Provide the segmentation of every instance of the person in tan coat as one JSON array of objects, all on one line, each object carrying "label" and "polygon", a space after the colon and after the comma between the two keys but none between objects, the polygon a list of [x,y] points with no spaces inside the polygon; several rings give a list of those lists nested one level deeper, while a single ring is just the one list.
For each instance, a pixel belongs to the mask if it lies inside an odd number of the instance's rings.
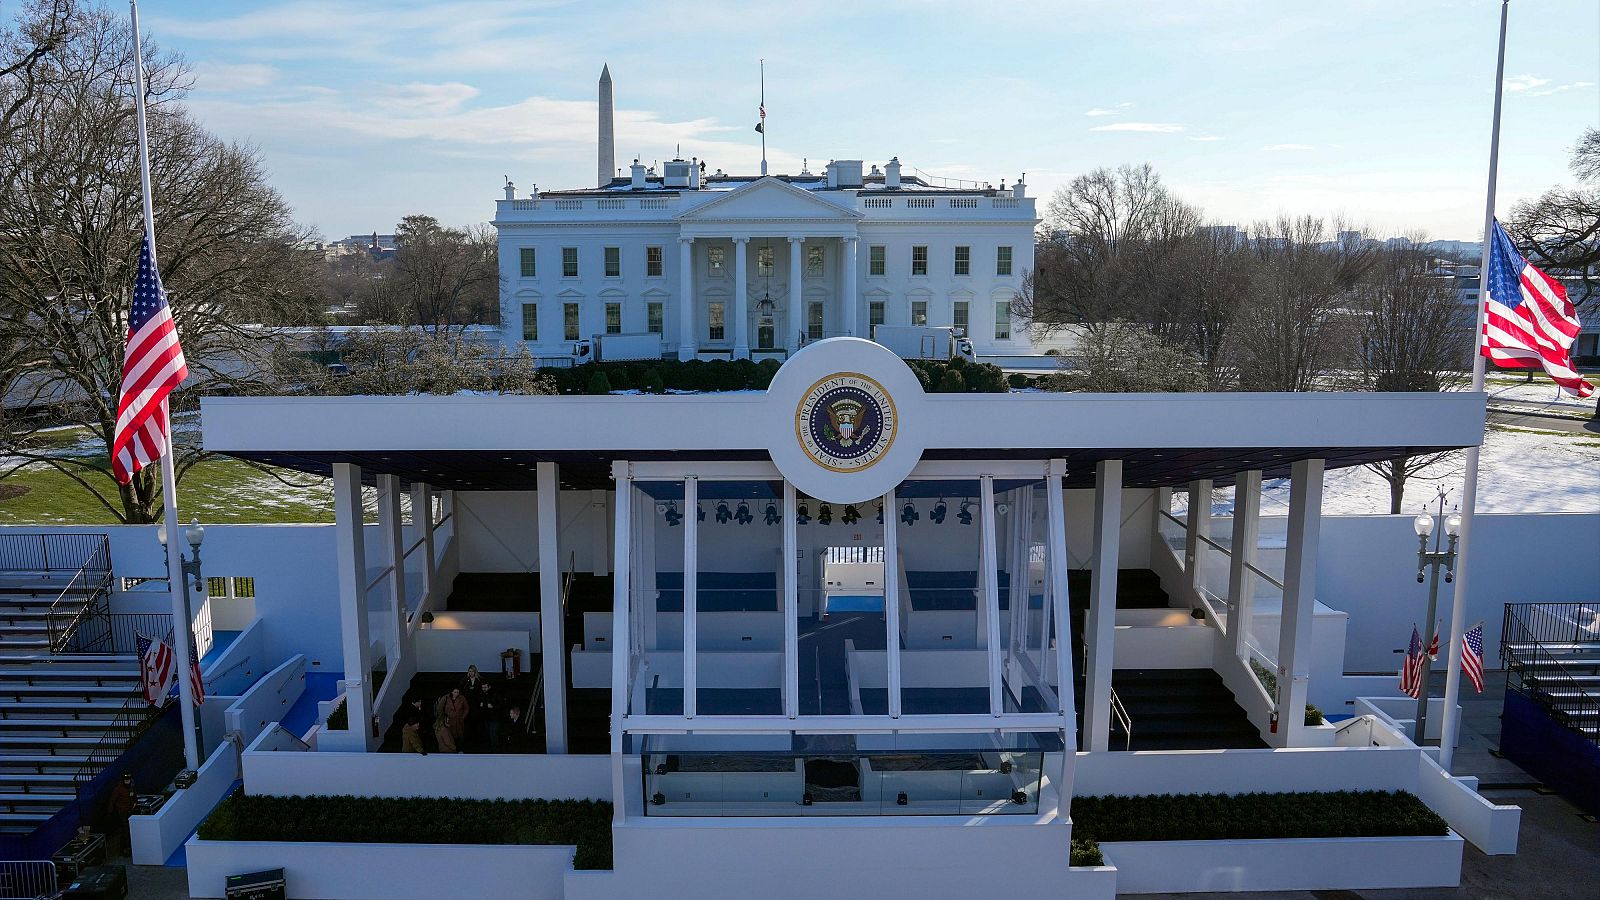
[{"label": "person in tan coat", "polygon": [[455,746],[462,746],[466,739],[466,724],[470,709],[470,703],[460,688],[456,686],[441,700],[441,707]]}]

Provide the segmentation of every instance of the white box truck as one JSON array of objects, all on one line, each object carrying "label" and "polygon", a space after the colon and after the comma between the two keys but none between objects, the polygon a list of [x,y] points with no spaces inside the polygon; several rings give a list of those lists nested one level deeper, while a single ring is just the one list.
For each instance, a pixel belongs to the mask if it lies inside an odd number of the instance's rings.
[{"label": "white box truck", "polygon": [[662,335],[654,333],[637,333],[633,334],[607,334],[595,335],[591,339],[576,341],[573,354],[575,363],[656,360],[662,359]]},{"label": "white box truck", "polygon": [[878,325],[875,330],[876,341],[904,359],[946,360],[959,357],[971,362],[977,362],[971,341],[958,329],[948,326],[902,326]]}]

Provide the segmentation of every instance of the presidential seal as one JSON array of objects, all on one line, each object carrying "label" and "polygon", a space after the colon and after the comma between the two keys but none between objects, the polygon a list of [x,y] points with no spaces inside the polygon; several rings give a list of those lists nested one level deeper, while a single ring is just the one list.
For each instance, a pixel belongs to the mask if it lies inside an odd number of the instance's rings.
[{"label": "presidential seal", "polygon": [[859,373],[847,372],[831,375],[816,382],[802,397],[796,409],[796,435],[805,454],[818,465],[835,472],[858,472],[870,468],[882,458],[894,441],[897,424],[895,406],[888,392],[875,380]]}]

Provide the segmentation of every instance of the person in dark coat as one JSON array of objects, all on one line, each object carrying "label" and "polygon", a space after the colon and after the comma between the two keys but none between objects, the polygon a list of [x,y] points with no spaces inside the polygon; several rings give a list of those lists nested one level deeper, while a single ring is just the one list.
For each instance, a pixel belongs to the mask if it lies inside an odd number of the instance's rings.
[{"label": "person in dark coat", "polygon": [[466,725],[470,710],[470,703],[460,687],[451,688],[450,692],[441,699],[441,707],[455,746],[458,748],[463,747],[467,738]]},{"label": "person in dark coat", "polygon": [[473,694],[472,727],[477,731],[484,752],[494,752],[499,744],[500,716],[497,699],[489,683],[485,681],[480,683],[478,690]]},{"label": "person in dark coat", "polygon": [[135,809],[135,795],[132,773],[124,775],[112,788],[106,801],[107,817],[106,833],[109,855],[118,857],[131,855],[131,842],[129,832],[129,820]]}]

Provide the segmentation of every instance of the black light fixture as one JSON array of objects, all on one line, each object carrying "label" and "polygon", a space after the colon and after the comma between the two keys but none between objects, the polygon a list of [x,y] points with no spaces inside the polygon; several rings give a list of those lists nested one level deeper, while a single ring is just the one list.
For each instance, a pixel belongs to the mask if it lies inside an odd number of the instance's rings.
[{"label": "black light fixture", "polygon": [[807,525],[810,521],[809,509],[806,501],[802,500],[797,504],[796,515],[797,524],[802,525]]},{"label": "black light fixture", "polygon": [[846,525],[853,525],[859,521],[860,515],[858,508],[853,505],[847,505],[841,517],[842,523]]},{"label": "black light fixture", "polygon": [[881,525],[884,523],[883,504],[881,501],[877,504],[876,519],[877,524]]},{"label": "black light fixture", "polygon": [[908,806],[908,794],[905,792],[899,792],[897,795],[896,802],[898,806]]},{"label": "black light fixture", "polygon": [[[775,262],[763,273],[763,284],[762,295],[755,305],[755,311],[758,321],[758,325],[762,327],[772,327],[775,321],[776,307],[770,292],[771,281]],[[764,249],[765,254],[769,261],[774,260],[770,238],[766,238]]]},{"label": "black light fixture", "polygon": [[744,500],[740,500],[734,516],[735,520],[742,525],[747,525],[753,522],[754,518],[750,510],[748,502]]},{"label": "black light fixture", "polygon": [[664,805],[666,799],[663,793],[659,792],[655,792],[651,798],[652,805]]},{"label": "black light fixture", "polygon": [[957,516],[959,522],[963,525],[971,525],[973,522],[973,515],[971,511],[972,501],[963,498],[958,509]]},{"label": "black light fixture", "polygon": [[697,522],[704,522],[706,518],[706,513],[702,505],[697,502]]},{"label": "black light fixture", "polygon": [[715,521],[719,524],[725,524],[732,519],[733,515],[730,508],[725,500],[719,500],[716,505],[715,510]]},{"label": "black light fixture", "polygon": [[1019,805],[1025,804],[1028,800],[1028,794],[1023,790],[1020,789],[1013,792],[1010,799],[1011,799],[1012,803]]},{"label": "black light fixture", "polygon": [[782,519],[775,503],[769,502],[766,506],[764,512],[764,523],[769,526],[777,524]]},{"label": "black light fixture", "polygon": [[943,524],[949,511],[946,503],[941,496],[931,511],[929,517],[934,524]]},{"label": "black light fixture", "polygon": [[675,501],[671,501],[666,506],[663,513],[666,524],[670,527],[675,527],[681,525],[683,518],[683,514],[679,511]]},{"label": "black light fixture", "polygon": [[833,512],[830,504],[826,503],[822,503],[819,508],[818,521],[820,525],[830,525],[833,518]]},{"label": "black light fixture", "polygon": [[900,515],[900,521],[910,528],[920,517],[912,501],[908,499],[902,508]]}]

